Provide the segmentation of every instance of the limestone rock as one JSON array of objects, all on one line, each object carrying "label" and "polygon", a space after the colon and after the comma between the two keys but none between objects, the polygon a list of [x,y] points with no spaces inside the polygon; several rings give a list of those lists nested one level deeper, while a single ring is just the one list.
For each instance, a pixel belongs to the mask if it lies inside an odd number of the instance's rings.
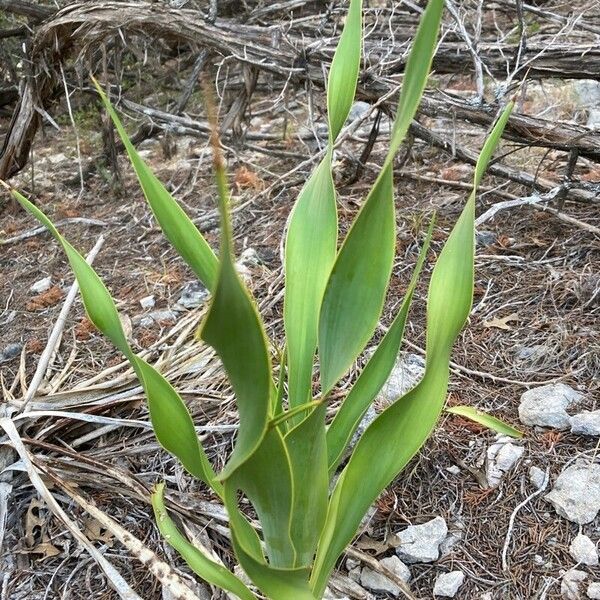
[{"label": "limestone rock", "polygon": [[521,457],[524,452],[524,447],[513,443],[511,438],[507,436],[500,436],[495,443],[490,446],[487,451],[486,474],[488,483],[491,487],[495,487],[499,485],[505,473],[509,471]]},{"label": "limestone rock", "polygon": [[40,294],[46,291],[50,288],[52,284],[52,280],[50,276],[44,278],[37,281],[31,285],[29,289],[32,293],[36,294]]},{"label": "limestone rock", "polygon": [[441,517],[437,517],[429,521],[420,525],[410,526],[396,535],[396,553],[401,560],[406,563],[433,562],[439,558],[439,547],[446,537],[448,533],[448,528],[445,520]]},{"label": "limestone rock", "polygon": [[464,581],[465,577],[464,573],[461,571],[452,571],[452,572],[441,574],[436,578],[433,592],[434,596],[440,596],[453,598]]},{"label": "limestone rock", "polygon": [[571,569],[565,573],[562,579],[561,586],[561,595],[568,600],[579,600],[581,597],[581,586],[587,577],[587,573],[583,571],[575,569]]},{"label": "limestone rock", "polygon": [[576,405],[583,399],[583,395],[566,384],[559,383],[533,388],[522,394],[519,409],[520,421],[526,425],[533,425],[563,429],[569,428],[570,422],[570,417],[566,410]]},{"label": "limestone rock", "polygon": [[591,464],[584,461],[577,461],[576,463],[566,468],[558,477],[551,492],[544,497],[553,504],[558,514],[578,524],[586,524],[592,521],[600,509],[600,464]]},{"label": "limestone rock", "polygon": [[[401,590],[398,585],[383,575],[368,567],[364,567],[361,572],[360,579],[360,583],[366,588],[372,591],[388,593],[394,596],[398,596]],[[392,572],[405,582],[409,582],[411,575],[409,569],[397,556],[391,556],[381,560],[380,564]]]},{"label": "limestone rock", "polygon": [[600,583],[596,582],[594,582],[589,584],[587,591],[587,597],[594,600],[600,600]]},{"label": "limestone rock", "polygon": [[586,411],[583,412],[570,417],[570,424],[572,433],[591,436],[600,436],[600,409],[592,412]]},{"label": "limestone rock", "polygon": [[595,544],[589,537],[580,533],[575,538],[569,547],[569,551],[572,557],[579,563],[592,566],[598,565],[598,552]]}]

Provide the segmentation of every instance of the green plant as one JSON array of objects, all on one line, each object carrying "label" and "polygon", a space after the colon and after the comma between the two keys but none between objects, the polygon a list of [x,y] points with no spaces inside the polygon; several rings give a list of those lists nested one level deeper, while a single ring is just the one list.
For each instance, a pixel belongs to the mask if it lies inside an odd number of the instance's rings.
[{"label": "green plant", "polygon": [[[503,111],[483,148],[475,171],[473,190],[438,259],[430,280],[427,307],[427,354],[425,375],[419,384],[381,413],[361,436],[338,477],[338,468],[360,421],[390,373],[398,353],[413,294],[431,238],[432,222],[400,310],[331,422],[326,426],[327,398],[371,339],[382,311],[394,260],[396,223],[393,190],[393,160],[410,126],[427,80],[442,15],[443,0],[430,0],[421,20],[409,59],[387,155],[381,170],[339,250],[335,189],[331,171],[334,145],[353,102],[361,55],[362,1],[352,0],[328,81],[329,142],[323,159],[306,183],[291,213],[286,241],[284,318],[287,348],[276,381],[271,364],[272,351],[253,300],[236,272],[228,208],[229,196],[225,167],[216,136],[213,132],[214,164],[221,218],[220,259],[137,153],[101,88],[97,88],[122,139],[152,211],[168,239],[213,295],[199,335],[219,354],[235,394],[239,415],[239,427],[233,452],[220,474],[214,471],[196,435],[190,413],[173,387],[129,346],[111,296],[95,272],[43,214],[16,190],[14,197],[52,232],[63,248],[76,275],[89,318],[130,361],[146,393],[152,423],[159,442],[224,502],[229,516],[232,543],[238,562],[263,595],[275,600],[314,600],[322,597],[335,563],[355,534],[365,513],[381,492],[399,474],[428,438],[442,411],[447,391],[451,349],[471,309],[473,286],[475,193],[510,114],[511,104]],[[166,511],[161,483],[151,496],[159,530],[201,578],[246,600],[257,596],[231,572],[201,552],[180,533]],[[520,433],[488,416],[463,406],[452,410],[515,436]],[[255,528],[239,508],[239,493],[249,499],[258,516],[260,529]],[[313,379],[318,351],[320,393],[313,397]]]}]

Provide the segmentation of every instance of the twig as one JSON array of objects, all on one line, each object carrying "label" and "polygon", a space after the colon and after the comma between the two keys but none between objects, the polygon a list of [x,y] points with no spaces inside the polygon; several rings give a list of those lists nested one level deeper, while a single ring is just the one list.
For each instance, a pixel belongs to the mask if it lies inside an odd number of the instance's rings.
[{"label": "twig", "polygon": [[[38,363],[34,375],[25,395],[22,408],[25,409],[37,391],[41,383],[51,358],[54,352],[65,325],[68,313],[76,297],[79,287],[76,279],[71,286],[47,343]],[[104,237],[100,236],[92,249],[86,258],[87,264],[92,264],[94,260],[104,243]]]},{"label": "twig", "polygon": [[503,571],[508,571],[508,564],[507,555],[517,513],[534,498],[542,493],[546,488],[549,482],[549,467],[547,467],[541,487],[531,494],[514,509],[509,520],[509,524],[502,552],[502,567]]},{"label": "twig", "polygon": [[73,536],[90,554],[104,572],[111,584],[123,600],[143,600],[129,585],[122,576],[115,568],[95,547],[76,524],[70,519],[49,491],[32,462],[31,458],[20,437],[14,424],[9,417],[0,418],[0,426],[6,433],[24,465],[31,482],[50,509],[64,524]]},{"label": "twig", "polygon": [[[45,226],[39,226],[10,238],[4,239],[5,240],[0,239],[0,246],[15,243],[38,235],[48,231]],[[58,227],[69,224],[83,224],[103,227],[109,225],[105,222],[100,220],[79,217],[74,217],[57,221],[54,225]]]}]

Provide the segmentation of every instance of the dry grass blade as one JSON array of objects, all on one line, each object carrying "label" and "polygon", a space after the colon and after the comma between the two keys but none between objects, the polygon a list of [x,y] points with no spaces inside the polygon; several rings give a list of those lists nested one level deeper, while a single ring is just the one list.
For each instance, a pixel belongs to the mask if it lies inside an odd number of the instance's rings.
[{"label": "dry grass blade", "polygon": [[76,540],[84,546],[89,553],[106,575],[109,581],[122,600],[143,600],[129,585],[115,568],[95,547],[76,524],[72,521],[61,507],[45,485],[30,457],[29,453],[25,447],[12,420],[5,416],[0,421],[0,426],[6,433],[24,465],[30,480],[33,485],[55,516],[61,520]]}]

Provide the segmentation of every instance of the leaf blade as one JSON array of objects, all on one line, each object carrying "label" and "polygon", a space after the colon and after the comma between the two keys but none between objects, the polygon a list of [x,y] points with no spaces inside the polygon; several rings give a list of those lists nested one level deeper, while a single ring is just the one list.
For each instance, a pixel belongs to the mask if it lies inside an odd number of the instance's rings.
[{"label": "leaf blade", "polygon": [[495,417],[477,409],[471,406],[461,405],[447,408],[446,411],[451,414],[465,417],[488,428],[501,434],[516,438],[523,438],[523,432]]}]

